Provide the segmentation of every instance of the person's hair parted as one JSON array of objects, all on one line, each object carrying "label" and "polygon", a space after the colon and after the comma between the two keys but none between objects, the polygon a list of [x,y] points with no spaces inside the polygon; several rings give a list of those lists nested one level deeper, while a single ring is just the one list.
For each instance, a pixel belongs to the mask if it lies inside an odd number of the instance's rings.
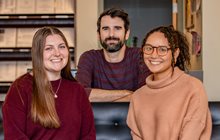
[{"label": "person's hair parted", "polygon": [[[43,52],[45,47],[46,39],[49,35],[53,35],[56,34],[60,36],[63,40],[69,51],[69,47],[67,41],[65,37],[61,31],[55,27],[41,27],[35,34],[33,38],[32,45],[32,52],[33,80],[33,90],[31,108],[31,117],[34,122],[38,122],[43,126],[47,128],[56,128],[60,127],[60,122],[55,107],[55,103],[51,84],[47,77],[44,66],[43,57]],[[61,71],[61,77],[67,79],[74,81],[75,81],[71,73],[70,58],[70,56],[69,56],[67,64]]]}]

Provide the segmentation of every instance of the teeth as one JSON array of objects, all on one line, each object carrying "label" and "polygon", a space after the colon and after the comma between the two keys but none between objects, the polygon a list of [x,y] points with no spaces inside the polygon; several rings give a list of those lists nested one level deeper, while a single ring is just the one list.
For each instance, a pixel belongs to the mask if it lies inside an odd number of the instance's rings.
[{"label": "teeth", "polygon": [[151,61],[151,64],[157,65],[161,63],[157,61]]},{"label": "teeth", "polygon": [[50,61],[54,62],[60,62],[62,60],[60,59],[54,59]]}]

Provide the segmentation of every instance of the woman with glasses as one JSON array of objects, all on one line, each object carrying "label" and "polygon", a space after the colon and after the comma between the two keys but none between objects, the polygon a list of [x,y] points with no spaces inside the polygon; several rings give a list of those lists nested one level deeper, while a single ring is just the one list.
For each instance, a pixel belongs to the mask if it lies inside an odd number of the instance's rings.
[{"label": "woman with glasses", "polygon": [[211,119],[210,112],[208,108],[208,102],[206,93],[203,85],[201,81],[185,73],[190,65],[189,45],[184,35],[177,31],[171,26],[166,27],[159,27],[152,30],[148,33],[143,41],[142,47],[143,57],[145,63],[153,74],[146,78],[146,84],[134,93],[131,100],[127,119],[127,123],[131,130],[131,134],[134,140],[209,140],[211,133]]}]

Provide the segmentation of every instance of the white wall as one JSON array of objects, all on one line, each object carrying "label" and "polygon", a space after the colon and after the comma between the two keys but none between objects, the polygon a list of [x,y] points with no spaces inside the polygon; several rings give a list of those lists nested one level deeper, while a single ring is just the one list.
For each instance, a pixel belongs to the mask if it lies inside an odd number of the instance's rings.
[{"label": "white wall", "polygon": [[220,6],[220,0],[203,0],[202,3],[202,12],[203,16],[202,18],[202,22],[203,42],[202,40],[203,46],[203,67],[204,75],[203,80],[204,78],[204,84],[206,88],[209,99],[209,100],[214,101],[220,101],[220,19],[219,15],[220,11],[219,4]]}]

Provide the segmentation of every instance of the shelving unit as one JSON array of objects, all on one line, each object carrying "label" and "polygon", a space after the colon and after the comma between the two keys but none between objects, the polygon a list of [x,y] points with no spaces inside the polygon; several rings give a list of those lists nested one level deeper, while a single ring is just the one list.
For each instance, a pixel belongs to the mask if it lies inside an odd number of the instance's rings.
[{"label": "shelving unit", "polygon": [[19,60],[24,61],[22,60],[26,61],[30,61],[31,59],[31,49],[29,48],[1,48],[0,51],[0,61],[14,61]]},{"label": "shelving unit", "polygon": [[[31,59],[31,48],[8,48],[10,49],[6,48],[0,48],[0,61],[14,61],[18,60],[23,61],[30,61]],[[71,60],[74,61],[74,48],[70,48],[70,52]]]},{"label": "shelving unit", "polygon": [[0,83],[1,88],[0,89],[0,94],[5,93],[6,93],[11,84],[11,82],[3,81]]},{"label": "shelving unit", "polygon": [[[73,3],[68,0],[63,0],[58,7],[58,10],[61,10],[59,14],[56,10],[57,6],[55,3],[59,1],[54,1],[54,5],[53,4],[47,6],[54,6],[54,10],[50,12],[47,11],[43,13],[36,12],[36,9],[34,9],[28,13],[20,13],[17,11],[13,13],[0,13],[0,35],[4,35],[8,32],[7,36],[0,36],[0,39],[7,39],[0,43],[2,43],[0,47],[0,62],[4,72],[8,68],[11,70],[17,69],[13,73],[8,71],[8,75],[13,74],[8,80],[6,75],[0,75],[0,101],[4,101],[5,96],[15,76],[15,78],[21,74],[21,72],[24,72],[31,67],[31,38],[33,33],[39,28],[45,26],[54,26],[59,28],[63,32],[70,46],[70,56],[72,61],[74,62],[75,41],[75,31],[74,27],[75,21],[75,13],[74,9],[75,1]],[[12,37],[12,32],[15,37],[12,44],[10,40]],[[73,9],[69,9],[67,8],[72,7],[67,4],[73,4]],[[69,6],[66,8],[62,8],[66,6],[65,5]],[[14,6],[18,6],[17,2]],[[49,4],[46,1],[45,4]],[[42,6],[37,8],[43,8]],[[74,39],[72,40],[68,40],[69,39]]]},{"label": "shelving unit", "polygon": [[5,94],[8,90],[11,84],[11,82],[7,81],[1,81],[0,84],[0,102],[4,101],[5,99],[6,94]]},{"label": "shelving unit", "polygon": [[24,28],[31,27],[40,27],[50,25],[50,26],[63,27],[74,27],[74,14],[0,14],[0,28],[12,28],[19,27],[19,28],[26,27]]}]

